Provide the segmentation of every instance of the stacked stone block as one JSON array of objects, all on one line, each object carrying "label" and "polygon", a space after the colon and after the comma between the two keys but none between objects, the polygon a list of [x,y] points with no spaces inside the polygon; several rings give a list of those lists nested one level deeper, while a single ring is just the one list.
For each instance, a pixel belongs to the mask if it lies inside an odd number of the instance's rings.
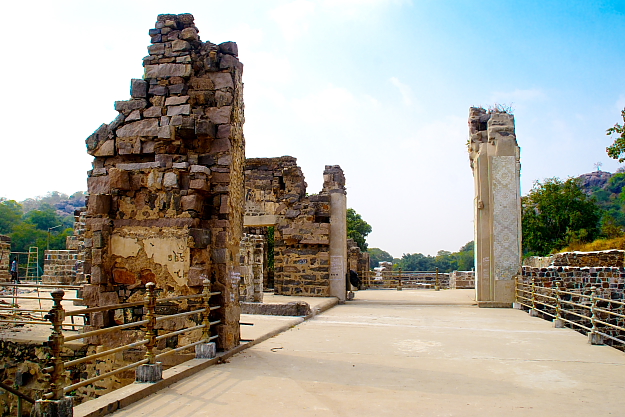
[{"label": "stacked stone block", "polygon": [[73,284],[77,282],[77,274],[82,264],[79,258],[79,252],[76,250],[46,250],[44,253],[44,273],[42,277],[43,283],[52,284]]},{"label": "stacked stone block", "polygon": [[475,289],[475,273],[472,271],[453,271],[449,276],[449,289]]},{"label": "stacked stone block", "polygon": [[[85,220],[84,246],[86,250],[85,273],[90,275],[90,285],[85,287],[83,295],[88,306],[102,305],[142,299],[146,282],[155,282],[164,296],[201,292],[204,279],[211,280],[214,289],[223,293],[214,299],[224,307],[214,313],[220,321],[218,345],[229,350],[239,344],[238,267],[236,263],[243,224],[243,174],[244,158],[242,77],[242,65],[238,59],[236,42],[226,42],[218,45],[200,40],[191,14],[158,15],[155,27],[150,30],[151,44],[148,48],[149,55],[143,59],[144,78],[131,80],[130,99],[114,103],[119,115],[109,124],[103,124],[86,140],[88,153],[94,156],[93,168],[88,174],[89,195]],[[94,313],[91,322],[94,327],[107,326],[111,318],[104,314]]]},{"label": "stacked stone block", "polygon": [[362,252],[356,243],[353,239],[347,239],[348,265],[348,270],[352,270],[356,272],[362,280],[368,270],[369,272],[369,253],[365,252]]},{"label": "stacked stone block", "polygon": [[304,176],[295,158],[288,156],[274,158],[250,158],[246,159],[245,178],[246,197],[245,206],[246,225],[251,227],[264,226],[275,226],[274,235],[274,289],[276,294],[287,295],[330,296],[330,249],[331,193],[345,193],[345,179],[342,169],[337,166],[325,166],[323,190],[318,194],[307,196]]},{"label": "stacked stone block", "polygon": [[266,266],[266,240],[264,236],[245,234],[241,241],[239,257],[241,278],[240,295],[240,301],[253,302],[262,302],[263,294],[264,270]]},{"label": "stacked stone block", "polygon": [[0,235],[0,281],[8,281],[11,279],[10,272],[10,266],[11,258],[10,260],[11,244],[10,236]]}]

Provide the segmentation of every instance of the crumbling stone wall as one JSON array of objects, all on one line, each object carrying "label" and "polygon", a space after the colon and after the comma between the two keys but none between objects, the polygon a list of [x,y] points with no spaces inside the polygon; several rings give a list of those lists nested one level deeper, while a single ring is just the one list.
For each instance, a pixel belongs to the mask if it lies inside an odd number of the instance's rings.
[{"label": "crumbling stone wall", "polygon": [[241,278],[240,289],[240,301],[255,302],[263,302],[263,293],[264,271],[266,267],[266,249],[267,243],[264,236],[258,235],[245,234],[241,241],[239,257]]},{"label": "crumbling stone wall", "polygon": [[348,271],[355,271],[362,280],[368,270],[369,271],[369,252],[362,252],[361,250],[353,239],[347,239],[348,265]]},{"label": "crumbling stone wall", "polygon": [[10,262],[11,242],[10,237],[4,235],[0,235],[0,281],[8,281],[11,279],[10,274]]},{"label": "crumbling stone wall", "polygon": [[[331,270],[330,251],[331,193],[345,194],[345,180],[342,169],[337,166],[325,166],[323,190],[318,194],[307,196],[303,173],[293,157],[284,156],[276,158],[254,158],[246,160],[245,175],[245,223],[247,227],[275,226],[274,235],[274,289],[276,294],[289,295],[325,296],[331,295],[330,284],[330,274]],[[338,260],[342,262],[340,275],[343,282],[347,260],[343,257]]]},{"label": "crumbling stone wall", "polygon": [[[164,295],[183,295],[200,292],[203,279],[210,279],[214,289],[223,292],[219,301],[223,307],[216,313],[220,320],[218,346],[229,350],[239,344],[239,324],[237,257],[243,224],[243,170],[244,162],[242,65],[239,61],[236,42],[226,42],[219,45],[201,41],[192,14],[159,15],[154,29],[150,29],[151,44],[148,48],[149,55],[143,59],[144,78],[131,80],[130,100],[114,102],[119,115],[109,124],[103,124],[86,140],[88,153],[94,156],[93,169],[89,172],[88,185],[89,195],[85,220],[84,245],[86,249],[85,273],[90,275],[90,285],[85,287],[83,295],[88,306],[105,305],[140,299],[146,282],[155,282]],[[94,313],[91,322],[94,327],[108,326],[111,320],[108,315]]]}]

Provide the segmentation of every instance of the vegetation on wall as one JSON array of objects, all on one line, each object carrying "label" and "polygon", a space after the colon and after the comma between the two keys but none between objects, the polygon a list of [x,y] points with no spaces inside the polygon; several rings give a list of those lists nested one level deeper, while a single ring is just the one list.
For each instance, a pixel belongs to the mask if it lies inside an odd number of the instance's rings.
[{"label": "vegetation on wall", "polygon": [[366,242],[366,236],[372,231],[372,227],[352,208],[347,208],[347,239],[353,239],[361,250],[363,252],[367,251],[368,244]]}]

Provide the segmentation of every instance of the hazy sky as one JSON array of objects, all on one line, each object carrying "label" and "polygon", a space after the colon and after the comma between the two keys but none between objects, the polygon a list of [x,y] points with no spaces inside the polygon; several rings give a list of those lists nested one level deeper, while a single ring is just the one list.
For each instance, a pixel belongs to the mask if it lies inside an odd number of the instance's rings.
[{"label": "hazy sky", "polygon": [[348,204],[374,227],[368,239],[370,247],[380,247],[398,258],[404,253],[434,254],[441,249],[455,251],[473,238],[473,183],[466,150],[468,108],[499,103],[513,105],[521,154],[523,194],[530,189],[534,181],[556,176],[562,178],[592,171],[596,162],[603,162],[603,170],[614,172],[619,165],[607,157],[605,149],[612,141],[604,131],[619,121],[625,102],[625,1],[430,0],[158,1],[23,1],[2,6],[5,38],[1,72],[3,84],[2,111],[6,120],[0,135],[0,196],[18,200],[55,190],[67,193],[86,189],[86,172],[92,164],[83,141],[100,125],[115,118],[114,101],[129,99],[129,79],[142,77],[142,59],[150,40],[148,33],[160,13],[193,13],[202,40],[217,43],[236,40],[244,67],[245,133],[248,157],[295,156],[306,175],[309,193],[320,192],[324,164],[341,165],[347,177]]}]

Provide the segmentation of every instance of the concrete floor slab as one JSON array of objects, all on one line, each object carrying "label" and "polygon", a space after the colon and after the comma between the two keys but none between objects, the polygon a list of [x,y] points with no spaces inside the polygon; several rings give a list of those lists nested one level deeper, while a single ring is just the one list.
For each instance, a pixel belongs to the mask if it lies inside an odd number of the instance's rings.
[{"label": "concrete floor slab", "polygon": [[625,384],[625,354],[608,346],[590,346],[583,335],[569,329],[555,329],[550,322],[529,316],[523,311],[508,309],[480,309],[472,304],[471,290],[441,291],[408,290],[398,291],[369,290],[357,293],[357,300],[334,308],[230,358],[229,362],[210,367],[155,394],[116,412],[114,416],[200,416],[209,415],[250,416],[515,416],[623,416],[625,407],[622,388]]}]

